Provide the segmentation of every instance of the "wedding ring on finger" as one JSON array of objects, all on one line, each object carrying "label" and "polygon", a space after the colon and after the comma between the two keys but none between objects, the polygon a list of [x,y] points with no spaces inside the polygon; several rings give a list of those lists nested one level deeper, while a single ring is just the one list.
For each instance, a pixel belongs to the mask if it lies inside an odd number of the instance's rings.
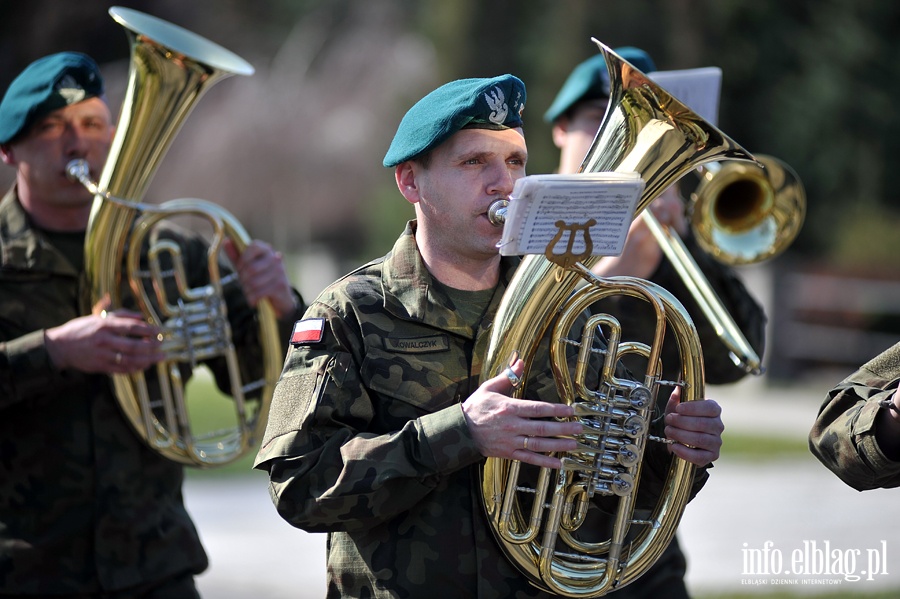
[{"label": "wedding ring on finger", "polygon": [[116,352],[115,359],[115,361],[116,365],[120,365],[122,361],[122,356],[121,352]]},{"label": "wedding ring on finger", "polygon": [[525,436],[523,442],[523,449],[527,451],[528,449],[528,445],[529,437],[527,436]]}]

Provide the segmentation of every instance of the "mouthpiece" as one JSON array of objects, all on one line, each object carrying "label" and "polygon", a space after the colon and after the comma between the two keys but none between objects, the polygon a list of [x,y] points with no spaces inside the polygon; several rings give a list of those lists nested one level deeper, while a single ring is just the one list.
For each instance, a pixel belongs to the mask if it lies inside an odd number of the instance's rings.
[{"label": "mouthpiece", "polygon": [[71,180],[80,182],[89,192],[95,195],[102,195],[108,199],[111,198],[110,194],[101,191],[98,187],[96,183],[91,180],[90,173],[90,167],[86,160],[82,159],[76,159],[71,161],[67,164],[65,169],[67,177]]},{"label": "mouthpiece", "polygon": [[496,201],[490,205],[487,215],[490,222],[495,226],[500,227],[505,224],[506,214],[509,203],[509,201],[505,199],[501,199]]},{"label": "mouthpiece", "polygon": [[82,159],[77,159],[69,162],[65,168],[67,176],[70,180],[77,181],[84,183],[86,179],[89,180],[90,171],[88,163]]}]

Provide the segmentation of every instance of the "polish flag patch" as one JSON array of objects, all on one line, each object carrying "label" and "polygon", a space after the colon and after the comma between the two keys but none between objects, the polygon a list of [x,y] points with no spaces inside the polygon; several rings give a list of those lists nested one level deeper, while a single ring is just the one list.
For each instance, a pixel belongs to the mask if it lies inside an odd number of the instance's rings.
[{"label": "polish flag patch", "polygon": [[318,343],[323,339],[325,322],[325,318],[310,318],[296,321],[289,341],[293,345],[298,345]]}]

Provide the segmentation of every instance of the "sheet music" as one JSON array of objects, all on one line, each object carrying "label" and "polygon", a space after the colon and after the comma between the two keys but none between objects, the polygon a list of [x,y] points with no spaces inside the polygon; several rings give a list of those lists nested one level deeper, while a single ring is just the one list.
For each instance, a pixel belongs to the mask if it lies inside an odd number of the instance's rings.
[{"label": "sheet music", "polygon": [[623,250],[625,241],[644,182],[637,173],[607,173],[553,174],[527,176],[517,181],[510,199],[499,251],[503,255],[544,254],[549,244],[554,243],[554,253],[569,252],[575,254],[584,254],[588,238],[592,245],[590,253],[594,255],[619,255]]},{"label": "sheet music", "polygon": [[722,77],[722,70],[717,67],[703,67],[701,68],[652,72],[647,75],[676,98],[710,123],[717,126],[718,110]]}]

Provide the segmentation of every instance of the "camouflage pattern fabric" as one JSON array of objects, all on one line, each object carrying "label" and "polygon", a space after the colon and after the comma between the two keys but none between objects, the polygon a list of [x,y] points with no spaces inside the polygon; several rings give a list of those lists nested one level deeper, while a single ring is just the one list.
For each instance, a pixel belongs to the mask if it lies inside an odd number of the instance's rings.
[{"label": "camouflage pattern fabric", "polygon": [[864,365],[833,388],[828,394],[820,409],[809,436],[809,447],[813,454],[845,483],[860,491],[878,488],[891,488],[900,486],[900,462],[894,461],[885,456],[875,440],[875,422],[880,410],[879,401],[891,398],[900,383],[900,342]]},{"label": "camouflage pattern fabric", "polygon": [[[290,347],[282,376],[277,386],[265,438],[254,466],[270,473],[270,493],[279,514],[291,524],[309,532],[327,532],[327,595],[331,597],[545,597],[503,556],[486,519],[477,480],[482,458],[469,432],[460,404],[477,388],[489,337],[490,322],[519,260],[503,259],[499,283],[481,324],[464,323],[448,295],[435,285],[416,248],[413,220],[387,256],[359,268],[325,290],[306,312],[305,319],[322,319],[322,340]],[[638,505],[657,497],[670,456],[663,446],[651,442],[646,453]],[[702,469],[696,474],[695,493],[706,480],[707,473]]]},{"label": "camouflage pattern fabric", "polygon": [[[207,558],[182,499],[183,468],[146,447],[123,417],[107,376],[55,369],[44,346],[43,331],[89,312],[89,290],[84,273],[79,271],[31,225],[13,190],[0,203],[0,403],[0,594],[45,596],[60,594],[89,594],[137,587],[185,572],[200,573],[207,567]],[[199,245],[190,245],[187,273],[206,272],[205,249]],[[246,327],[239,316],[233,320],[238,331]],[[242,307],[233,303],[237,315]]]}]

